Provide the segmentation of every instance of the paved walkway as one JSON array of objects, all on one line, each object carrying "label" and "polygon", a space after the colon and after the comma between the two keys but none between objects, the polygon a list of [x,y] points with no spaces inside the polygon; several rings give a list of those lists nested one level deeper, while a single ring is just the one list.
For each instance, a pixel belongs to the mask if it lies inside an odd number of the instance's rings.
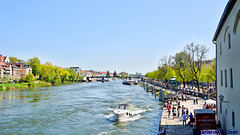
[{"label": "paved walkway", "polygon": [[[173,118],[172,111],[170,117],[168,117],[168,113],[166,108],[163,108],[163,110],[161,118],[161,122],[160,127],[162,127],[164,128],[167,135],[178,135],[182,134],[187,135],[192,135],[193,133],[193,127],[187,126],[183,126],[183,120],[182,122],[181,112],[179,118]],[[185,108],[188,108],[189,112],[190,115],[191,111],[194,116],[194,109],[202,109],[203,105],[205,101],[203,99],[199,98],[198,99],[198,104],[193,104],[193,100],[181,101],[180,100],[181,105],[180,103],[181,107],[183,104]],[[188,95],[187,95],[187,96],[191,98],[196,98]],[[188,123],[189,119],[188,119],[186,123]],[[182,96],[180,95],[179,95],[180,97]],[[184,96],[186,96],[185,94]]]}]

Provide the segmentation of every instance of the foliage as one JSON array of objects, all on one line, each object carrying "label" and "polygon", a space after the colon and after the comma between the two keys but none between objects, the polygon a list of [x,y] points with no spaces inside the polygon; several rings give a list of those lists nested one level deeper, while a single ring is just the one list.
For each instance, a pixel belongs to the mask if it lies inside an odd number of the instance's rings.
[{"label": "foliage", "polygon": [[212,61],[214,62],[212,63],[208,61],[204,61],[206,54],[209,50],[205,46],[193,43],[189,43],[191,44],[186,45],[183,52],[177,53],[176,53],[174,57],[168,56],[164,56],[159,62],[158,70],[146,73],[145,76],[152,79],[162,79],[166,81],[166,82],[174,76],[176,76],[176,80],[178,81],[182,81],[185,87],[185,82],[188,81],[196,81],[196,84],[199,92],[199,83],[200,81],[205,82],[215,81],[216,79],[216,60]]},{"label": "foliage", "polygon": [[15,57],[9,57],[10,62],[13,63],[20,62],[24,62],[24,61]]},{"label": "foliage", "polygon": [[33,58],[28,60],[28,62],[32,68],[32,72],[34,75],[35,76],[40,75],[41,71],[42,71],[42,68],[41,61],[36,57]]},{"label": "foliage", "polygon": [[26,77],[26,79],[28,82],[30,86],[31,87],[35,87],[35,79],[33,74],[31,73],[29,73]]},{"label": "foliage", "polygon": [[125,78],[129,76],[128,73],[124,72],[121,72],[120,74],[121,78]]},{"label": "foliage", "polygon": [[117,77],[117,75],[116,71],[114,71],[113,76],[113,77]]},{"label": "foliage", "polygon": [[200,90],[199,85],[200,78],[202,69],[202,64],[206,54],[208,52],[208,48],[207,50],[206,46],[201,45],[193,43],[191,43],[185,46],[185,52],[187,55],[187,60],[186,58],[188,65],[189,63],[188,68],[189,66],[189,71],[192,75],[194,79],[196,82],[196,83],[198,90],[198,94]]},{"label": "foliage", "polygon": [[110,73],[111,72],[107,71],[106,78],[110,78]]}]

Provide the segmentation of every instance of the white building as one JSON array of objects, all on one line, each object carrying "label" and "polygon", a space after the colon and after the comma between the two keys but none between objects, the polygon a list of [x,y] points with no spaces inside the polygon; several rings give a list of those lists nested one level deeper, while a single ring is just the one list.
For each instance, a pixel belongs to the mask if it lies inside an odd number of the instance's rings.
[{"label": "white building", "polygon": [[218,115],[218,119],[221,121],[222,129],[227,130],[231,130],[238,131],[238,134],[240,134],[240,76],[240,21],[239,23],[240,17],[240,0],[229,0],[229,1],[226,7],[219,23],[213,39],[214,44],[216,44],[217,74],[217,105],[218,109],[217,111]]}]

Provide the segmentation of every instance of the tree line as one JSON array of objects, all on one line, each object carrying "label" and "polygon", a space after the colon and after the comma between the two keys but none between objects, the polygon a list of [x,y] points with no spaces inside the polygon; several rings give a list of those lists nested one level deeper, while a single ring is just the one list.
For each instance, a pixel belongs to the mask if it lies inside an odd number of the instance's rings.
[{"label": "tree line", "polygon": [[32,67],[32,72],[34,76],[40,80],[41,80],[52,83],[58,83],[73,82],[77,82],[82,81],[83,77],[80,74],[80,72],[75,73],[74,69],[61,68],[57,66],[53,66],[51,62],[46,62],[45,64],[41,64],[41,61],[36,57],[33,58],[28,60],[28,64]]},{"label": "tree line", "polygon": [[216,63],[215,58],[212,64],[207,64],[207,61],[205,61],[207,52],[208,52],[208,48],[206,46],[197,44],[195,43],[190,43],[185,46],[183,51],[180,52],[175,54],[175,56],[163,56],[159,61],[159,65],[157,70],[150,72],[146,73],[146,77],[153,79],[161,79],[167,82],[176,75],[176,81],[179,81],[183,83],[184,89],[185,87],[186,82],[194,80],[199,93],[200,88],[199,83],[202,82],[211,82],[216,80]]}]

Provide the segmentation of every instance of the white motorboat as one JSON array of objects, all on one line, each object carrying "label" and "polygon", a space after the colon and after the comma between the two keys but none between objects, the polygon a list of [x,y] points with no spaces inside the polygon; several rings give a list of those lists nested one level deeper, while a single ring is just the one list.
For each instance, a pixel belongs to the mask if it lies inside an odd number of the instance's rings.
[{"label": "white motorboat", "polygon": [[128,108],[128,105],[126,104],[118,104],[118,106],[113,112],[115,116],[118,120],[121,119],[126,119],[133,116],[130,112]]}]

